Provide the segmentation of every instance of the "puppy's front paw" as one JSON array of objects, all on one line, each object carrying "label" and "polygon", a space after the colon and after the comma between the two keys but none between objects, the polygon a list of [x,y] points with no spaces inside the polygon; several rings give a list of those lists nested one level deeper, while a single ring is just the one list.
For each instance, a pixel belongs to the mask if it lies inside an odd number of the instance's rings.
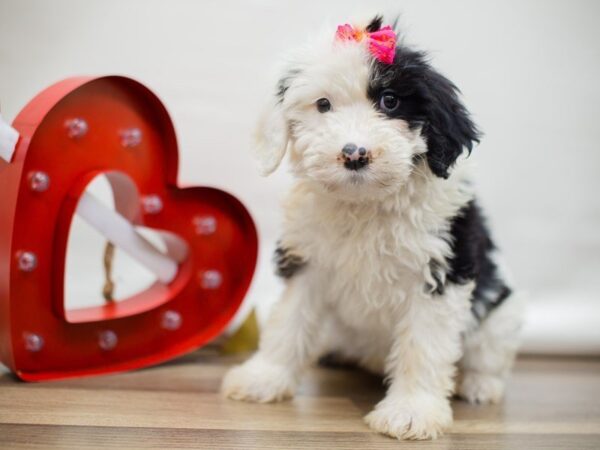
[{"label": "puppy's front paw", "polygon": [[502,399],[504,391],[504,380],[496,376],[483,373],[467,372],[464,375],[458,389],[458,395],[469,402],[478,404],[497,403]]},{"label": "puppy's front paw", "polygon": [[293,397],[296,383],[292,373],[285,367],[268,362],[261,358],[255,356],[242,365],[234,367],[228,371],[224,378],[221,390],[225,396],[232,399],[263,403],[280,401],[284,399]]},{"label": "puppy's front paw", "polygon": [[438,399],[431,396],[424,396],[418,399],[403,399],[393,400],[386,398],[377,405],[374,410],[365,417],[367,424],[374,430],[398,439],[420,440],[429,439],[434,439],[441,435],[443,431],[452,424],[452,412],[448,400],[444,398]]}]

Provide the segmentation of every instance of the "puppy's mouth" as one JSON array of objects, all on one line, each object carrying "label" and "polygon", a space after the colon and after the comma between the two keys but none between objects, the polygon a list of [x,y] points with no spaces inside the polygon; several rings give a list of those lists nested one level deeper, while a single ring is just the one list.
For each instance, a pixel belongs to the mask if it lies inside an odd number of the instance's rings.
[{"label": "puppy's mouth", "polygon": [[327,180],[318,180],[321,185],[329,192],[344,196],[348,195],[353,197],[356,193],[356,192],[365,190],[370,184],[370,180],[367,171],[352,171],[342,168],[341,168],[336,176]]},{"label": "puppy's mouth", "polygon": [[353,171],[348,173],[347,176],[348,182],[353,185],[359,185],[363,184],[367,182],[367,174],[368,168],[364,169],[361,169],[361,171]]}]

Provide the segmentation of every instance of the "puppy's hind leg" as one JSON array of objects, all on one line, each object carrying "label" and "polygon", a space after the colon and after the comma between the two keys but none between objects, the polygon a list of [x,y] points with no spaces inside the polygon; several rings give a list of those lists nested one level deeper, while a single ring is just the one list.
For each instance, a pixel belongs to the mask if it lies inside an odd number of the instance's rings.
[{"label": "puppy's hind leg", "polygon": [[460,397],[472,403],[497,403],[502,399],[507,378],[514,361],[519,344],[523,313],[523,298],[518,294],[513,293],[505,299],[503,303],[491,312],[481,323],[477,325],[466,335],[464,343],[464,355],[459,365],[461,372],[457,392]]}]

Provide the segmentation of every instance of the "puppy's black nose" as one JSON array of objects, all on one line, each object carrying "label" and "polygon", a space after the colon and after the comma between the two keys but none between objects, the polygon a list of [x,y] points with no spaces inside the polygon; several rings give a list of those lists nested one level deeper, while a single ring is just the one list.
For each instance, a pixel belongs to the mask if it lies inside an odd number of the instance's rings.
[{"label": "puppy's black nose", "polygon": [[342,155],[344,162],[344,167],[350,170],[358,170],[363,168],[370,162],[367,154],[367,150],[363,147],[359,148],[356,144],[352,143],[348,143],[343,147],[342,151]]}]

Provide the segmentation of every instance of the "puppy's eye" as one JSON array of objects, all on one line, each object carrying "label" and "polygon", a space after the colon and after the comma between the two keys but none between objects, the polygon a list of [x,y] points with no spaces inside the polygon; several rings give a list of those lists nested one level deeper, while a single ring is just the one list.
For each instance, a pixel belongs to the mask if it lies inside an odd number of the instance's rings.
[{"label": "puppy's eye", "polygon": [[400,100],[397,95],[393,93],[387,92],[382,95],[380,99],[379,106],[381,110],[387,113],[391,113],[397,110],[400,104]]},{"label": "puppy's eye", "polygon": [[331,107],[331,105],[330,101],[326,98],[321,98],[316,101],[317,110],[321,113],[324,113],[330,111]]}]

